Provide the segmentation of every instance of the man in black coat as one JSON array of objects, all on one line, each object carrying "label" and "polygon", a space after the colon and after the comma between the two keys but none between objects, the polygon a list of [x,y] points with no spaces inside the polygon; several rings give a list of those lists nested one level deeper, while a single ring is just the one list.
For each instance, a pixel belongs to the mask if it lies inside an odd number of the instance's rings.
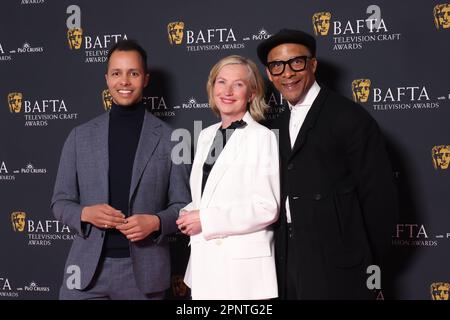
[{"label": "man in black coat", "polygon": [[379,266],[383,275],[382,261],[390,247],[391,236],[398,214],[396,189],[391,168],[381,133],[376,121],[359,105],[317,83],[315,77],[317,65],[315,37],[301,31],[284,29],[259,44],[257,50],[258,56],[265,66],[269,79],[290,105],[273,124],[273,128],[279,129],[279,136],[282,202],[283,206],[276,228],[276,250],[280,299],[375,299],[373,284],[379,284],[372,275],[380,276],[372,265]]}]

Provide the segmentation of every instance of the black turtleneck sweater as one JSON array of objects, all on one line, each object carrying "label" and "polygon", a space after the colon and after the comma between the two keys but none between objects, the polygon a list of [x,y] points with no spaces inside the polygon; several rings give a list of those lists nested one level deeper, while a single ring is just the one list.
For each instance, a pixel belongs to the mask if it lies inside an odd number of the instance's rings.
[{"label": "black turtleneck sweater", "polygon": [[[110,113],[108,139],[109,171],[109,205],[116,209],[121,210],[124,215],[129,216],[129,195],[134,161],[137,148],[143,123],[145,111],[145,107],[141,102],[133,105],[124,107],[113,103]],[[103,250],[103,255],[107,257],[121,258],[130,256],[129,247],[129,241],[122,233],[115,229],[107,229]]]}]

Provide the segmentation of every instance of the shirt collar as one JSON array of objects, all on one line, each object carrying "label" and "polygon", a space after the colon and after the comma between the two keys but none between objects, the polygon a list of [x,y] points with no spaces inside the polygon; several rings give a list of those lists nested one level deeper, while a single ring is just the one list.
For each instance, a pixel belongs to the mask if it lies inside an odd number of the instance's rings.
[{"label": "shirt collar", "polygon": [[228,127],[224,129],[220,128],[220,130],[237,129],[239,129],[245,127],[247,124],[244,120],[240,119],[242,120],[237,120],[231,123]]},{"label": "shirt collar", "polygon": [[304,98],[300,100],[297,104],[293,105],[292,104],[288,102],[289,108],[291,111],[301,107],[307,106],[311,106],[314,101],[318,95],[321,88],[320,87],[317,82],[316,80],[314,83],[308,91]]}]

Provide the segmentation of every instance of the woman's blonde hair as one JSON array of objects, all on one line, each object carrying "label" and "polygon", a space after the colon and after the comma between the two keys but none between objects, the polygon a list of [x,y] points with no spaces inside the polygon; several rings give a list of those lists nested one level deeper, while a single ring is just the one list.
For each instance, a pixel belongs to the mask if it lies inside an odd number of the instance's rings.
[{"label": "woman's blonde hair", "polygon": [[219,110],[214,101],[213,90],[214,84],[220,71],[224,66],[236,64],[246,66],[249,72],[249,79],[251,90],[255,93],[255,97],[250,104],[249,111],[254,120],[258,122],[265,119],[264,114],[267,110],[269,106],[265,103],[264,96],[264,83],[260,73],[254,62],[247,58],[237,55],[231,55],[222,59],[215,64],[210,71],[206,87],[210,106],[216,115],[220,116]]}]

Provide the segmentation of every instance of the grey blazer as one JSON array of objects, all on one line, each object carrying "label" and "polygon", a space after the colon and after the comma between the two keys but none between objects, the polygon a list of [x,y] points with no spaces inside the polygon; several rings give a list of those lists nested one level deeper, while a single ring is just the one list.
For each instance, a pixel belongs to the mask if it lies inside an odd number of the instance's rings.
[{"label": "grey blazer", "polygon": [[[152,213],[160,217],[161,227],[159,236],[150,236],[143,240],[129,244],[137,286],[145,293],[159,292],[168,288],[170,284],[170,261],[169,248],[166,236],[177,231],[176,222],[179,210],[191,201],[189,187],[189,167],[185,165],[175,165],[171,160],[171,151],[174,143],[170,141],[171,129],[166,124],[146,111],[135,158],[129,195],[129,213]],[[56,218],[77,232],[66,262],[63,285],[66,285],[67,277],[72,274],[70,266],[80,267],[81,274],[80,289],[85,289],[91,281],[98,265],[104,240],[105,231],[90,224],[86,228],[82,228],[80,218],[83,207],[108,202],[109,197],[108,182],[108,136],[109,114],[105,113],[98,117],[73,129],[66,140],[62,152],[51,205]]]}]

